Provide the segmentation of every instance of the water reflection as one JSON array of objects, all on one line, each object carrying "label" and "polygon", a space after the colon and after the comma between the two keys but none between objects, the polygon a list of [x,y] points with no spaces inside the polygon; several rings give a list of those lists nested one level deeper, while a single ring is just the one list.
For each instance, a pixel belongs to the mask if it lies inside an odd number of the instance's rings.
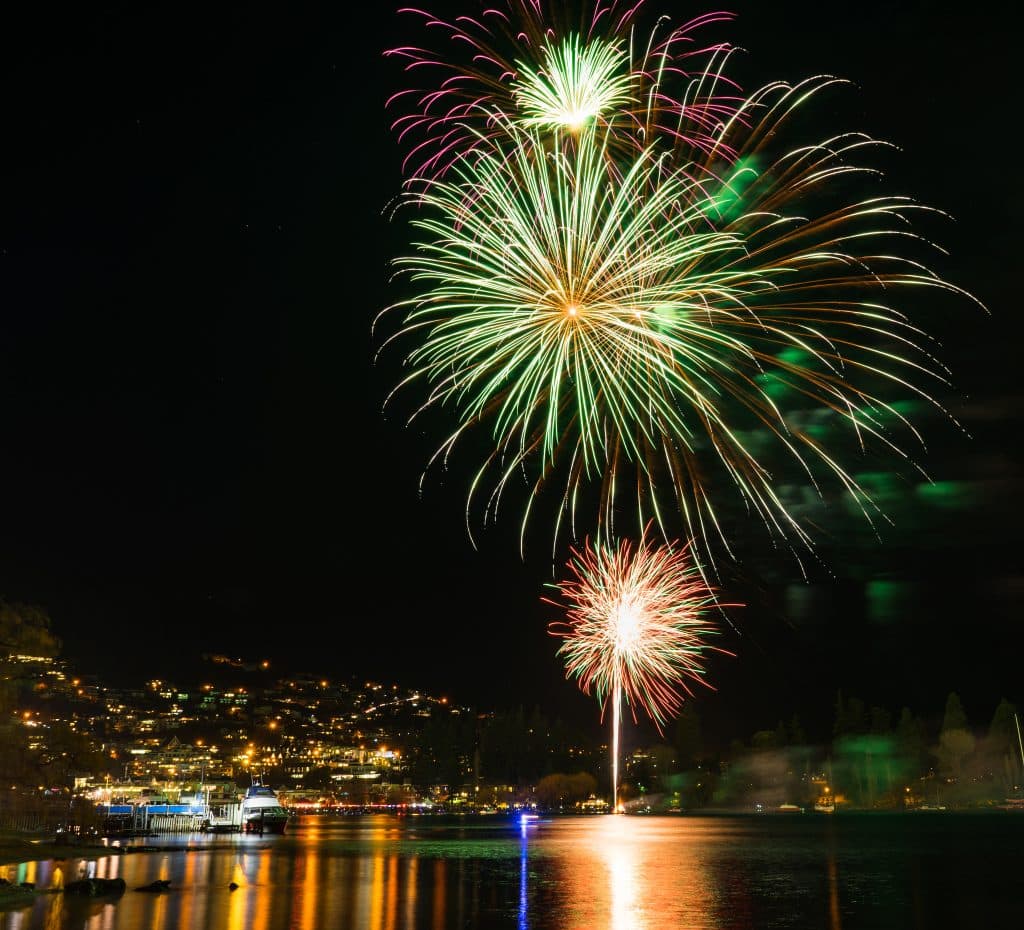
[{"label": "water reflection", "polygon": [[446,863],[444,859],[438,859],[434,862],[433,873],[433,893],[434,897],[433,918],[433,930],[445,930],[446,910],[445,902],[446,894]]},{"label": "water reflection", "polygon": [[[319,930],[333,926],[384,930],[468,928],[534,930],[729,930],[773,926],[850,930],[936,926],[953,907],[974,926],[1018,926],[1013,884],[1024,863],[1024,817],[955,818],[933,825],[917,818],[604,817],[547,820],[526,830],[501,820],[379,819],[310,820],[285,837],[210,837],[177,850],[108,857],[92,863],[73,860],[0,867],[0,877],[55,889],[82,875],[124,878],[130,890],[119,898],[89,900],[56,893],[41,895],[31,907],[0,913],[0,930]],[[158,878],[172,882],[165,895],[131,891]]]},{"label": "water reflection", "polygon": [[608,873],[608,884],[610,900],[610,930],[645,930],[647,923],[638,895],[637,855],[626,833],[629,825],[625,817],[607,817],[602,822],[608,825],[607,831],[608,835],[602,838],[602,846],[604,850]]},{"label": "water reflection", "polygon": [[841,913],[839,903],[838,876],[835,847],[831,842],[829,845],[827,862],[828,878],[829,926],[829,930],[842,930]]},{"label": "water reflection", "polygon": [[298,900],[299,928],[313,927],[315,923],[318,884],[317,879],[319,860],[315,841],[311,840],[309,848],[303,847],[302,853],[298,861],[297,870],[299,877],[293,884],[294,892]]},{"label": "water reflection", "polygon": [[529,925],[528,918],[528,838],[527,829],[525,823],[521,828],[520,853],[519,898],[517,930],[528,930]]},{"label": "water reflection", "polygon": [[700,843],[700,837],[690,835],[687,821],[607,816],[581,824],[578,835],[573,837],[574,855],[564,857],[566,897],[565,908],[569,916],[566,926],[575,930],[605,926],[610,930],[655,930],[662,927],[679,926],[698,928],[720,926],[716,920],[715,905],[703,862],[694,855],[694,846]]}]

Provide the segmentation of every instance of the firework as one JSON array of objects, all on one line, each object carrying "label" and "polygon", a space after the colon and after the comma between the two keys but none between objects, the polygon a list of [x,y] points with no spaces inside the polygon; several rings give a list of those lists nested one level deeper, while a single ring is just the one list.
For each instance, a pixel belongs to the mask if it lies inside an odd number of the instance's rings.
[{"label": "firework", "polygon": [[946,371],[929,353],[928,340],[896,304],[912,290],[963,293],[931,272],[907,245],[930,247],[910,226],[910,216],[928,209],[900,196],[834,203],[848,178],[877,173],[853,161],[880,144],[856,132],[779,150],[795,115],[836,81],[824,78],[766,87],[748,100],[734,126],[738,157],[716,185],[672,165],[671,155],[654,144],[609,168],[609,131],[588,127],[584,145],[501,121],[499,141],[477,135],[474,156],[455,163],[445,178],[411,182],[417,249],[396,262],[416,293],[395,305],[405,321],[395,336],[412,340],[404,386],[425,384],[421,410],[446,406],[459,424],[440,445],[435,459],[445,460],[468,431],[487,431],[489,449],[471,481],[467,514],[483,491],[485,519],[493,515],[511,480],[525,475],[524,527],[541,488],[559,487],[562,515],[575,521],[582,506],[592,507],[598,533],[613,534],[615,511],[635,514],[637,528],[653,518],[669,539],[666,523],[676,510],[703,554],[730,542],[716,503],[738,495],[778,539],[812,544],[807,530],[780,495],[781,480],[804,479],[819,488],[831,481],[871,519],[877,509],[836,453],[775,400],[783,390],[799,400],[796,412],[819,409],[856,444],[910,461],[917,433],[893,401],[946,383]]},{"label": "firework", "polygon": [[[573,550],[569,563],[570,579],[557,586],[565,607],[565,620],[550,624],[551,633],[564,640],[557,653],[565,658],[567,677],[576,678],[584,694],[594,694],[601,705],[602,717],[610,704],[612,713],[613,798],[617,801],[618,739],[622,698],[629,704],[635,721],[638,708],[652,719],[660,731],[667,717],[675,715],[689,691],[689,681],[704,684],[704,654],[710,649],[705,640],[716,631],[708,616],[716,601],[685,547],[650,546],[644,537],[635,548],[627,541],[611,546],[586,544],[582,550]],[[562,607],[556,600],[546,602]]]},{"label": "firework", "polygon": [[403,90],[389,99],[389,106],[408,110],[392,124],[401,141],[410,144],[404,167],[412,176],[440,176],[485,139],[499,139],[507,122],[526,128],[575,132],[592,125],[611,130],[612,152],[635,150],[658,138],[683,153],[677,162],[708,166],[731,156],[723,137],[742,99],[737,87],[725,77],[724,69],[733,49],[725,43],[700,44],[695,35],[710,24],[731,19],[731,13],[709,13],[672,29],[662,21],[643,37],[636,23],[643,1],[623,5],[616,0],[600,0],[575,19],[567,14],[568,5],[554,4],[549,12],[541,0],[508,0],[504,9],[488,5],[477,16],[463,15],[450,22],[421,10],[404,10],[421,17],[432,35],[441,34],[457,57],[412,46],[391,49],[387,54],[404,61],[409,74],[436,76],[436,84],[417,90]]}]

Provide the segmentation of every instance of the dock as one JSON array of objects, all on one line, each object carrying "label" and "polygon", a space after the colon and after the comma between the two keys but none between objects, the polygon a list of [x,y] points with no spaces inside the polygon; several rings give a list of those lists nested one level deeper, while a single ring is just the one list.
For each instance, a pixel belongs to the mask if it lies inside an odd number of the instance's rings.
[{"label": "dock", "polygon": [[98,806],[104,818],[102,833],[109,836],[142,836],[199,832],[239,832],[241,828],[241,802],[227,802],[219,804],[114,804]]}]

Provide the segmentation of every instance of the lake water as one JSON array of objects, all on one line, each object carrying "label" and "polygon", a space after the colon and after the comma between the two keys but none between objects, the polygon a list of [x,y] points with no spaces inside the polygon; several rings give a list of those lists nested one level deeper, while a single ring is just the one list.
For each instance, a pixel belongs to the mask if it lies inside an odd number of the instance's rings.
[{"label": "lake water", "polygon": [[[912,814],[716,816],[601,816],[548,819],[526,828],[496,817],[443,818],[424,816],[304,817],[282,837],[228,836],[184,837],[175,849],[109,857],[90,865],[76,860],[0,866],[0,876],[45,887],[75,878],[90,867],[99,877],[124,877],[130,890],[114,901],[43,894],[32,907],[0,913],[0,930],[376,930],[468,928],[530,930],[739,930],[747,928],[823,928],[827,930],[927,930],[949,927],[995,930],[1024,927],[1024,814]],[[172,882],[171,891],[154,895],[131,890],[159,878]]]}]

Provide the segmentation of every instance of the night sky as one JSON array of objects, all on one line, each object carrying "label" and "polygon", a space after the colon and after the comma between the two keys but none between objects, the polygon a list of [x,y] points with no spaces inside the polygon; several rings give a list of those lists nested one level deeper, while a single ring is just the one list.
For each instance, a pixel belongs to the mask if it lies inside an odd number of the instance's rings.
[{"label": "night sky", "polygon": [[[400,186],[399,157],[384,100],[404,84],[399,64],[382,58],[384,48],[423,38],[414,21],[376,3],[313,6],[86,4],[69,18],[52,10],[2,14],[3,116],[0,230],[0,595],[45,606],[77,667],[127,679],[180,672],[204,649],[273,660],[279,665],[423,686],[484,707],[540,704],[574,719],[591,719],[591,707],[562,676],[540,597],[553,572],[548,535],[538,532],[520,561],[514,511],[470,545],[463,518],[465,483],[459,473],[433,473],[420,496],[419,476],[440,435],[423,435],[380,410],[400,371],[397,354],[374,363],[370,321],[399,294],[386,267],[407,236],[384,212]],[[1013,128],[1022,89],[1014,29],[995,12],[927,3],[864,3],[732,3],[740,18],[706,33],[748,49],[739,64],[745,86],[829,71],[858,85],[842,97],[850,126],[897,143],[885,189],[914,196],[956,217],[932,229],[951,254],[935,267],[988,305],[990,317],[967,303],[916,308],[915,317],[940,338],[959,393],[943,398],[972,434],[970,440],[941,418],[927,419],[930,474],[971,488],[970,505],[916,512],[912,487],[896,506],[905,523],[879,543],[866,534],[827,541],[821,552],[833,575],[803,587],[784,554],[750,544],[725,593],[748,604],[721,642],[738,656],[712,662],[719,693],[701,692],[700,711],[739,735],[796,713],[826,726],[837,686],[873,702],[935,713],[955,689],[975,722],[985,724],[1002,695],[1023,704],[1024,598],[1019,298],[1022,198]],[[680,22],[708,7],[649,0]]]}]

